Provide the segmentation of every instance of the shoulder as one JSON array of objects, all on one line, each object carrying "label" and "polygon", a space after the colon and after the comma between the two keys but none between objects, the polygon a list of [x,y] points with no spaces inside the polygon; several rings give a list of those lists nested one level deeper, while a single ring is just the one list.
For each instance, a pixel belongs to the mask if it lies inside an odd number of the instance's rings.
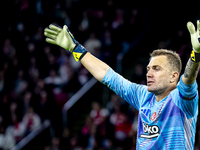
[{"label": "shoulder", "polygon": [[181,76],[179,83],[178,82],[177,87],[178,91],[182,97],[191,98],[191,97],[195,97],[197,95],[198,91],[198,90],[197,87],[198,89],[197,82],[195,81],[191,84],[188,85],[186,84],[182,81],[182,77]]},{"label": "shoulder", "polygon": [[198,114],[198,92],[193,92],[195,93],[190,94],[190,92],[185,91],[185,94],[184,92],[183,94],[184,90],[177,88],[175,89],[170,93],[172,97],[172,99],[176,106],[178,106],[182,111],[183,112],[185,113],[188,118],[191,118]]}]

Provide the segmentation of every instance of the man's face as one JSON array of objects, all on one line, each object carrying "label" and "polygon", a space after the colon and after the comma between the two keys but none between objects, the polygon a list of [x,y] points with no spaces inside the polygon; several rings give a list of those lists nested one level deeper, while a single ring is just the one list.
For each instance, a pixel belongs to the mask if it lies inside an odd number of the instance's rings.
[{"label": "man's face", "polygon": [[167,57],[165,56],[156,56],[151,59],[147,67],[147,75],[146,73],[147,79],[147,90],[150,92],[154,93],[156,95],[162,94],[170,85],[170,81],[172,72],[170,70],[170,65],[167,60]]}]

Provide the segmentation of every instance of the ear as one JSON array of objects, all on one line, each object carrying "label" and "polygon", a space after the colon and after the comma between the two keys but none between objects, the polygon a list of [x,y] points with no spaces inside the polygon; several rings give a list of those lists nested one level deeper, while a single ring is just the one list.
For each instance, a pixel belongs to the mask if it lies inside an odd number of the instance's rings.
[{"label": "ear", "polygon": [[175,71],[173,73],[172,71],[171,80],[170,78],[170,83],[172,83],[177,82],[179,77],[179,73]]}]

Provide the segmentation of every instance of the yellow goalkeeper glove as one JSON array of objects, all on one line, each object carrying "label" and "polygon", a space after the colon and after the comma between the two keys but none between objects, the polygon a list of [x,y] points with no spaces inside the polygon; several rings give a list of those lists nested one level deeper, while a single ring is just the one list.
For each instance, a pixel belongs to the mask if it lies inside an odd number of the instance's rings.
[{"label": "yellow goalkeeper glove", "polygon": [[44,33],[45,36],[47,36],[46,41],[49,43],[57,45],[63,48],[72,52],[75,59],[77,61],[81,60],[81,59],[87,52],[87,50],[80,44],[76,41],[74,37],[71,33],[66,25],[63,26],[63,29],[53,24],[51,24],[50,23],[49,28],[45,28]]},{"label": "yellow goalkeeper glove", "polygon": [[197,62],[199,62],[200,60],[200,42],[199,44],[200,40],[200,30],[199,32],[200,28],[200,22],[198,19],[197,21],[197,30],[195,30],[195,27],[192,22],[188,22],[187,25],[187,27],[190,33],[191,41],[193,49],[192,54],[191,52],[191,57],[192,61]]}]

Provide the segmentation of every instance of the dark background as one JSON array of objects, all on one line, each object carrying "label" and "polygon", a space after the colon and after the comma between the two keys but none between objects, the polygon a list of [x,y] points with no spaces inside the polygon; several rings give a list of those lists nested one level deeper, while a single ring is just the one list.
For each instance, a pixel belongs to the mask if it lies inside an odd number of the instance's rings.
[{"label": "dark background", "polygon": [[[132,81],[138,83],[145,84],[145,69],[149,59],[149,53],[155,49],[162,48],[170,49],[176,51],[180,54],[183,64],[183,72],[191,50],[190,36],[186,26],[188,21],[192,21],[196,27],[196,22],[200,17],[200,10],[198,4],[180,3],[171,3],[164,1],[158,3],[142,2],[126,0],[121,1],[107,0],[73,0],[69,1],[65,0],[59,0],[55,1],[47,0],[41,0],[41,12],[37,6],[39,0],[8,0],[1,1],[0,18],[0,70],[1,74],[0,79],[4,83],[0,93],[0,114],[3,118],[2,129],[1,133],[5,134],[8,126],[16,125],[11,119],[13,114],[10,110],[10,106],[13,102],[17,104],[17,108],[14,112],[18,118],[18,122],[22,122],[22,119],[25,114],[26,107],[24,101],[24,96],[26,92],[31,92],[32,96],[29,105],[34,108],[35,113],[41,118],[41,123],[46,119],[51,120],[51,127],[44,131],[23,149],[35,148],[36,144],[38,144],[38,149],[54,149],[56,146],[52,139],[58,138],[60,144],[56,144],[60,149],[64,149],[68,146],[69,149],[73,149],[72,142],[70,147],[70,141],[77,140],[77,146],[87,147],[87,143],[80,142],[82,137],[81,130],[85,123],[86,118],[92,110],[91,103],[94,101],[98,101],[102,107],[106,107],[110,100],[113,93],[100,83],[98,83],[87,93],[68,111],[67,124],[63,124],[62,117],[62,107],[65,102],[83,86],[78,80],[82,66],[77,69],[72,66],[74,76],[64,85],[49,84],[45,83],[45,85],[41,91],[46,91],[48,99],[44,109],[41,108],[41,95],[35,92],[38,80],[44,81],[49,75],[49,70],[54,69],[58,75],[60,65],[58,61],[61,56],[61,51],[59,47],[46,43],[43,34],[44,29],[51,23],[55,23],[61,27],[65,24],[66,13],[70,22],[69,28],[76,40],[83,44],[88,40],[91,33],[95,33],[97,40],[101,41],[100,53],[97,57],[103,60],[115,70],[119,70],[116,66],[116,60],[117,54],[123,50],[126,44],[130,46],[122,62],[122,75]],[[64,102],[60,103],[56,101],[55,94],[51,91],[58,86],[67,97]],[[31,67],[30,59],[34,57],[36,60],[36,64],[35,68],[39,70],[39,75],[36,79],[31,77],[29,71]],[[120,104],[123,111],[129,119],[131,123],[137,115],[131,110],[127,110],[129,106],[126,104]],[[18,96],[14,94],[16,87],[16,81],[27,81],[28,85]],[[123,23],[114,29],[112,24],[116,19],[117,10],[122,10]],[[88,17],[89,27],[83,31],[79,27],[83,19],[84,12],[86,12]],[[110,46],[104,45],[104,34],[106,30],[110,31],[112,42]],[[200,128],[197,122],[196,141],[195,145],[198,150],[199,147],[198,140]],[[127,148],[134,149],[135,139],[131,140],[131,136],[128,141],[129,145],[133,145]],[[35,47],[32,53],[28,50],[28,46],[31,42]],[[63,133],[66,128],[70,131],[70,136],[63,137]],[[136,65],[141,65],[142,74],[137,74]],[[49,54],[54,56],[55,62],[52,64],[49,59]],[[46,46],[50,48],[50,53],[46,54],[44,50]],[[131,21],[132,15],[132,11],[136,12],[133,23]],[[8,52],[6,52],[6,39],[9,39]],[[23,77],[18,77],[19,70],[23,70]],[[95,149],[107,149],[100,144]],[[108,123],[108,127],[111,131],[115,128]],[[69,59],[70,55],[68,52],[64,55]],[[23,25],[23,30],[18,29],[19,25]],[[88,72],[87,74],[88,80],[92,77]],[[13,64],[16,59],[18,64]],[[99,11],[103,15],[98,16]],[[123,146],[123,143],[117,147]],[[110,111],[110,115],[114,112]],[[111,142],[115,143],[115,139]],[[197,79],[198,84],[200,79]],[[107,121],[109,122],[109,115]],[[39,144],[38,141],[43,142]]]}]

